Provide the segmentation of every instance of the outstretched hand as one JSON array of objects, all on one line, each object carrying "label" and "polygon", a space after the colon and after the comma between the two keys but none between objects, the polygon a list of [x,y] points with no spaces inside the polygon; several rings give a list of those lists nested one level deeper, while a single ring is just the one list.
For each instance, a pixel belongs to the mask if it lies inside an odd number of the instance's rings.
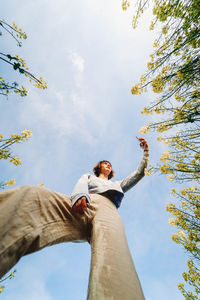
[{"label": "outstretched hand", "polygon": [[147,141],[143,138],[138,138],[138,139],[140,143],[141,144],[139,144],[142,149],[147,150],[148,150],[148,145]]},{"label": "outstretched hand", "polygon": [[73,205],[73,209],[76,213],[83,214],[84,214],[85,209],[88,207],[88,204],[86,200],[86,199],[85,195],[84,197],[82,197]]}]

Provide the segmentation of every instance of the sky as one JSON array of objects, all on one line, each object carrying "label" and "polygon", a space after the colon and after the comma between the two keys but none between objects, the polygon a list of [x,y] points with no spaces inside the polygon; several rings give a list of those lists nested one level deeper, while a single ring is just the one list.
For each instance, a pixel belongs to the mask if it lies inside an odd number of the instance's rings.
[{"label": "sky", "polygon": [[[22,165],[16,166],[1,161],[1,176],[4,181],[15,177],[16,186],[29,184],[36,185],[42,182],[47,188],[70,195],[76,182],[82,174],[90,172],[98,160],[106,159],[112,162],[116,180],[122,179],[136,169],[142,157],[142,151],[139,146],[136,137],[140,128],[149,121],[149,117],[142,116],[140,112],[143,107],[155,99],[156,95],[150,92],[139,96],[131,96],[131,88],[139,79],[140,75],[144,73],[155,36],[149,29],[152,14],[147,11],[136,31],[131,28],[132,7],[126,13],[122,9],[120,0],[85,1],[49,0],[20,0],[8,0],[1,6],[1,18],[10,23],[14,22],[26,32],[28,37],[21,48],[17,47],[16,42],[4,34],[1,38],[2,51],[24,57],[33,74],[43,76],[49,87],[45,90],[38,90],[21,76],[14,72],[7,66],[1,64],[2,74],[11,81],[16,81],[25,85],[28,90],[28,96],[24,98],[14,95],[7,100],[1,98],[0,107],[0,131],[5,136],[27,129],[32,130],[33,135],[29,141],[15,146],[14,151],[22,160]],[[139,276],[146,300],[179,300],[183,299],[176,285],[182,280],[181,275],[186,269],[186,256],[183,249],[171,240],[171,234],[177,230],[168,225],[169,214],[165,210],[167,203],[171,202],[170,189],[175,185],[170,185],[165,177],[157,174],[143,178],[132,190],[126,193],[119,211],[123,220],[130,250]],[[90,246],[86,243],[77,244],[63,243],[23,257],[15,267],[17,271],[14,279],[7,281],[5,290],[0,297],[4,300],[43,300],[86,299],[90,264]],[[151,164],[158,164],[160,155],[167,149],[158,142],[156,133],[149,133],[146,137],[149,143]]]}]

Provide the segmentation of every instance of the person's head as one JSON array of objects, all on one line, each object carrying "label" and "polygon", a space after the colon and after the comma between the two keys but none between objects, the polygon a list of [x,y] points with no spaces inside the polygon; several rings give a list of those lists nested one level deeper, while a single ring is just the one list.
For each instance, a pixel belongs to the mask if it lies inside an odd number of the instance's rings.
[{"label": "person's head", "polygon": [[94,174],[95,174],[98,178],[100,174],[103,174],[109,178],[107,179],[112,179],[110,178],[114,177],[114,171],[112,170],[112,166],[110,162],[106,160],[101,160],[103,161],[99,161],[93,169]]}]

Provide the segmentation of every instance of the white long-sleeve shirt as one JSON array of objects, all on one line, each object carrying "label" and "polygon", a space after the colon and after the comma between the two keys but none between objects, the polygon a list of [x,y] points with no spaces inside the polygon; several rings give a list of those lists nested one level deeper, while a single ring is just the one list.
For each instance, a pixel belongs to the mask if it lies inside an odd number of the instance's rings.
[{"label": "white long-sleeve shirt", "polygon": [[124,196],[124,193],[134,186],[144,175],[144,171],[147,166],[148,158],[148,151],[144,151],[143,157],[137,169],[127,177],[122,180],[118,181],[107,180],[88,173],[83,175],[78,181],[75,186],[73,190],[71,198],[73,206],[77,200],[84,196],[86,197],[88,204],[90,201],[90,194],[102,194],[108,197],[112,201],[113,201],[117,208],[119,207]]}]

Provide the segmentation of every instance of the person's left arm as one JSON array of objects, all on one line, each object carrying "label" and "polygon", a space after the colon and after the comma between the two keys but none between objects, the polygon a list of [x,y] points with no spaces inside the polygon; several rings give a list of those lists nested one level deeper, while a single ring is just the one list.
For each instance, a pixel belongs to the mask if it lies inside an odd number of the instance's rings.
[{"label": "person's left arm", "polygon": [[137,169],[131,174],[121,181],[120,185],[124,193],[125,192],[126,192],[134,186],[138,181],[144,177],[145,173],[144,174],[145,169],[147,166],[149,154],[148,144],[146,140],[142,138],[139,139],[140,143],[140,146],[144,151],[143,157]]}]

